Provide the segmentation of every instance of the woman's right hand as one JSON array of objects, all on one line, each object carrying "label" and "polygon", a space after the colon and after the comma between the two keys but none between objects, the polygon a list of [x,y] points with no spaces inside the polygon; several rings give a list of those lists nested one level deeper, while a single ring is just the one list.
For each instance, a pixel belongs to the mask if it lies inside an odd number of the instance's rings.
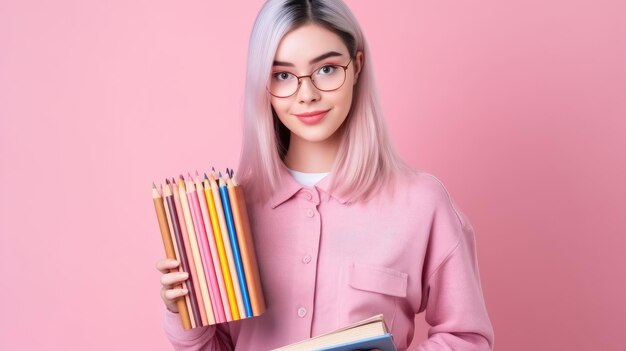
[{"label": "woman's right hand", "polygon": [[174,259],[166,259],[168,258],[157,261],[156,267],[162,274],[160,281],[162,285],[161,292],[161,297],[165,304],[167,309],[172,312],[179,313],[176,304],[178,298],[187,294],[188,290],[183,288],[181,283],[188,279],[189,274],[185,272],[171,271],[179,266],[179,262]]}]

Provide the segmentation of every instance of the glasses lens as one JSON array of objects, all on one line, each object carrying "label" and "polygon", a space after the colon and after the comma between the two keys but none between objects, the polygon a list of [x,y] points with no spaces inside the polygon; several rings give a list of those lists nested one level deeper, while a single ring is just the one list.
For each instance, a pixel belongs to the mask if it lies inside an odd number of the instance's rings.
[{"label": "glasses lens", "polygon": [[345,70],[340,66],[331,65],[327,65],[322,67],[315,71],[312,77],[315,85],[318,89],[325,91],[329,91],[337,89],[342,85],[345,79]]},{"label": "glasses lens", "polygon": [[298,86],[298,80],[296,76],[288,72],[278,72],[271,75],[269,86],[269,90],[271,94],[280,97],[284,97],[292,95],[297,90]]}]

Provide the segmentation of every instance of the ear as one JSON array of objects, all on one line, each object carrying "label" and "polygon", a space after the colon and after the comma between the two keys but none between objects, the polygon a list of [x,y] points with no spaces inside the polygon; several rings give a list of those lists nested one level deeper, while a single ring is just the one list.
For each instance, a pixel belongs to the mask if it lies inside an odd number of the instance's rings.
[{"label": "ear", "polygon": [[361,72],[364,62],[364,56],[362,51],[357,51],[357,52],[356,56],[354,60],[355,62],[355,66],[354,64],[355,69],[354,84],[356,84],[358,80],[359,75]]}]

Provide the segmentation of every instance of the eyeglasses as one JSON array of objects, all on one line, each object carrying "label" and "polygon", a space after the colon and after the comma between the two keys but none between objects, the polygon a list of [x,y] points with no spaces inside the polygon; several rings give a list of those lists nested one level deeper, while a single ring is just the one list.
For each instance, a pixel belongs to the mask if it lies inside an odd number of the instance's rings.
[{"label": "eyeglasses", "polygon": [[267,89],[271,95],[279,98],[283,98],[291,96],[297,92],[301,84],[301,79],[306,77],[310,78],[311,82],[318,90],[327,92],[339,89],[344,84],[346,77],[346,71],[352,60],[351,58],[346,66],[339,65],[327,64],[317,68],[309,75],[297,76],[289,72],[284,71],[272,73]]}]

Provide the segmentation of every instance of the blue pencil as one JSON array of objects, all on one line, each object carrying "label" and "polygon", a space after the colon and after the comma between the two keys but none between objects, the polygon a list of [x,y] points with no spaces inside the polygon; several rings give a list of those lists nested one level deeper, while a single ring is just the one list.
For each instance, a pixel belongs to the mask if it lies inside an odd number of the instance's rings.
[{"label": "blue pencil", "polygon": [[219,190],[225,216],[234,259],[243,300],[246,317],[252,317],[253,315],[252,308],[248,291],[243,265],[239,248],[237,236],[227,188],[220,172],[219,181]]}]

